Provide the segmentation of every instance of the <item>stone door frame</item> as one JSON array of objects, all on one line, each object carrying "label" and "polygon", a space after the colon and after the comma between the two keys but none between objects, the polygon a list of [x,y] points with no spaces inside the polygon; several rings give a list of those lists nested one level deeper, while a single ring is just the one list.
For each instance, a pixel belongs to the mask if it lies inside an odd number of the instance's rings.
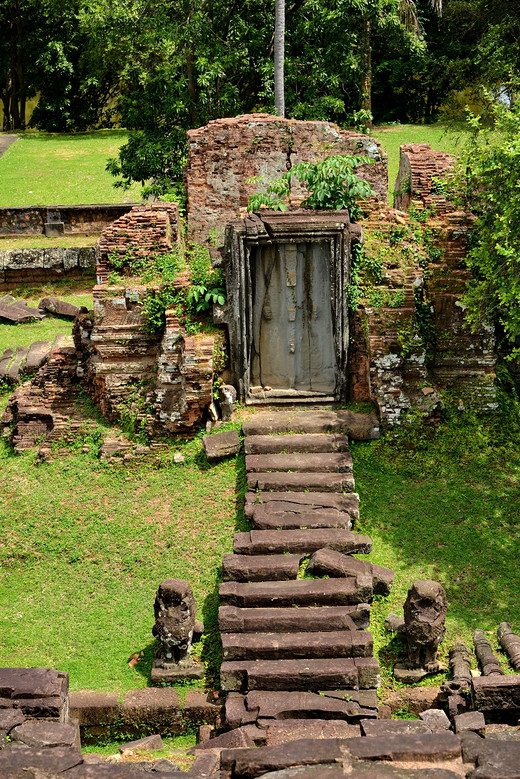
[{"label": "stone door frame", "polygon": [[230,370],[240,403],[247,401],[250,384],[251,352],[253,337],[253,294],[251,261],[254,249],[265,244],[286,243],[328,242],[330,246],[330,276],[334,347],[336,356],[337,372],[335,400],[342,402],[347,401],[348,383],[347,370],[349,335],[349,317],[348,304],[345,288],[350,280],[351,229],[348,211],[316,211],[300,209],[284,212],[262,211],[250,214],[244,219],[233,221],[226,226],[224,257],[225,261],[227,296],[227,320],[230,345]]}]

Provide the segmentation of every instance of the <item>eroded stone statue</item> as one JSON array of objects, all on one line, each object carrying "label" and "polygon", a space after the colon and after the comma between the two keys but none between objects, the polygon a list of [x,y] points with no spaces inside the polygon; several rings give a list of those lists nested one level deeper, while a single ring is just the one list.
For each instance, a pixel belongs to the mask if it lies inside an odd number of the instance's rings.
[{"label": "eroded stone statue", "polygon": [[154,656],[151,678],[153,682],[173,682],[183,679],[202,678],[204,671],[203,667],[192,660],[189,655],[192,643],[200,639],[203,631],[203,625],[196,617],[196,603],[190,586],[187,581],[180,579],[167,579],[160,583],[156,596],[154,605],[155,623],[151,632],[160,642]]},{"label": "eroded stone statue", "polygon": [[386,624],[387,628],[404,636],[408,645],[408,658],[405,662],[395,664],[394,675],[397,680],[407,683],[418,682],[427,675],[445,670],[445,666],[437,660],[438,648],[445,634],[445,622],[447,610],[447,602],[445,590],[440,583],[432,580],[421,580],[414,583],[409,590],[404,606],[404,620],[394,615],[389,615]]}]

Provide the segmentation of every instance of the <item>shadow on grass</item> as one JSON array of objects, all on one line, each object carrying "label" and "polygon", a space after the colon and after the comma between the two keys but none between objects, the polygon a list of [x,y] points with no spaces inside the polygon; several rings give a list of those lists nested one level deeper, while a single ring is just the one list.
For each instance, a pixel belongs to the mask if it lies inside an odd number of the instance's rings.
[{"label": "shadow on grass", "polygon": [[[222,579],[221,569],[212,591],[205,598],[202,609],[202,616],[204,627],[202,658],[206,666],[206,685],[218,689],[220,688],[220,666],[222,662],[222,644],[218,627],[219,594],[217,590]],[[241,453],[236,457],[235,464],[236,479],[235,490],[236,494],[235,513],[235,531],[239,532],[249,529],[249,524],[244,515],[244,496],[246,489],[245,455]]]}]

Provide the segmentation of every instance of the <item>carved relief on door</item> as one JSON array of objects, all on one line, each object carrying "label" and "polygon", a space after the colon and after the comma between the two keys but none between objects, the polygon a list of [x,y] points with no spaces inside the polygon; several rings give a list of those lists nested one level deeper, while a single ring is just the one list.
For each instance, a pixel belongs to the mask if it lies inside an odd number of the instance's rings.
[{"label": "carved relief on door", "polygon": [[250,384],[252,390],[261,387],[267,392],[309,395],[333,395],[336,387],[337,367],[333,328],[330,273],[330,247],[328,242],[270,244],[255,248],[252,266],[253,298],[253,337]]}]

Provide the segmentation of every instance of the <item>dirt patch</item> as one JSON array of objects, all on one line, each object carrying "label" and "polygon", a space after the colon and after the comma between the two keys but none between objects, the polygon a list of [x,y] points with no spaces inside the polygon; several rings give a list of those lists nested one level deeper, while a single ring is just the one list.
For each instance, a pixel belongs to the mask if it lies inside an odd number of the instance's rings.
[{"label": "dirt patch", "polygon": [[12,134],[6,134],[0,133],[0,158],[4,154],[7,149],[16,141],[18,140],[18,135]]}]

